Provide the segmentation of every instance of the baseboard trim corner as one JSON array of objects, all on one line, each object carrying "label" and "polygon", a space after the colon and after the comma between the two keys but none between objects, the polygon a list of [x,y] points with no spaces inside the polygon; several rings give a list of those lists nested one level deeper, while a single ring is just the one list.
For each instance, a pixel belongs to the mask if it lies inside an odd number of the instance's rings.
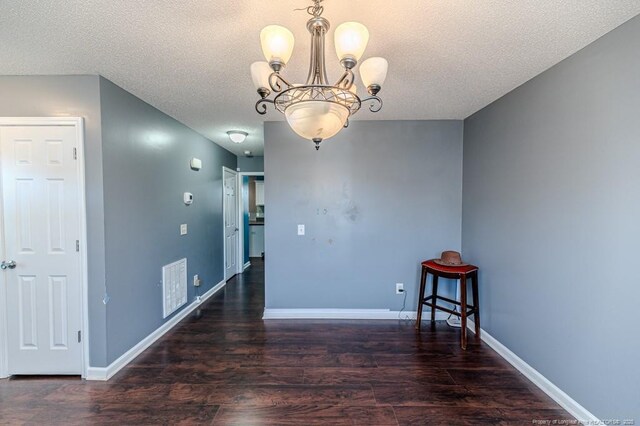
[{"label": "baseboard trim corner", "polygon": [[[483,329],[481,327],[481,340],[489,346],[514,367],[536,386],[550,397],[582,424],[601,424],[599,419],[544,376]],[[469,320],[466,326],[473,334],[475,325],[474,322]]]},{"label": "baseboard trim corner", "polygon": [[249,261],[245,263],[243,267],[243,272],[248,268],[251,266],[251,262]]},{"label": "baseboard trim corner", "polygon": [[107,367],[88,367],[85,376],[85,380],[103,381],[107,381],[123,368],[131,362],[145,350],[201,305],[203,303],[219,291],[226,285],[226,281],[223,280],[209,290],[178,313],[122,355]]},{"label": "baseboard trim corner", "polygon": [[[263,320],[288,319],[345,319],[368,320],[389,320],[408,319],[415,320],[417,315],[416,311],[392,311],[388,309],[282,309],[264,308]],[[437,312],[436,319],[441,320],[447,319],[448,314],[441,312]],[[423,318],[429,318],[430,310],[423,312]]]}]

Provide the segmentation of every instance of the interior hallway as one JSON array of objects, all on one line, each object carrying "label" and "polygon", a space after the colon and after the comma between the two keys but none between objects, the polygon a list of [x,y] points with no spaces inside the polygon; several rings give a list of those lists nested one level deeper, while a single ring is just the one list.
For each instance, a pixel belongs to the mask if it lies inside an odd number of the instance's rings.
[{"label": "interior hallway", "polygon": [[0,424],[212,424],[315,424],[330,425],[353,424],[376,425],[419,424],[531,424],[533,420],[572,419],[558,405],[531,384],[486,345],[475,343],[472,335],[467,353],[459,349],[459,332],[439,322],[435,333],[427,325],[417,337],[412,321],[261,321],[264,302],[264,264],[252,258],[252,265],[245,273],[230,280],[224,289],[204,304],[199,314],[186,319],[108,382],[87,382],[74,378],[0,380]]}]

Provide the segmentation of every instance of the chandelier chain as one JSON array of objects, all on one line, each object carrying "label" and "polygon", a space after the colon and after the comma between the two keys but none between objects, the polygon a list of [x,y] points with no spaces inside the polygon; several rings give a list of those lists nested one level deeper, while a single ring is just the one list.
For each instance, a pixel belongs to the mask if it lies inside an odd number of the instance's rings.
[{"label": "chandelier chain", "polygon": [[320,3],[324,0],[314,0],[314,6],[310,6],[307,8],[307,12],[315,17],[317,17],[321,16],[324,10],[323,5],[322,7]]},{"label": "chandelier chain", "polygon": [[294,11],[297,11],[304,10],[310,15],[316,17],[316,18],[321,16],[324,10],[324,8],[320,3],[325,0],[313,0],[314,4],[313,6],[309,6],[306,8],[302,8],[294,9]]}]

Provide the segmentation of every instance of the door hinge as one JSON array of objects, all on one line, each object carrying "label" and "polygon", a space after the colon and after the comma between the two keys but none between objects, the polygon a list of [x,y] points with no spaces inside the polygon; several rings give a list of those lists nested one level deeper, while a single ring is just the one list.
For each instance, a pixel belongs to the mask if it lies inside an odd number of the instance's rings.
[{"label": "door hinge", "polygon": [[81,341],[81,333],[80,329],[77,333],[78,343],[82,342]]},{"label": "door hinge", "polygon": [[73,148],[73,159],[76,160],[77,160],[77,148]]},{"label": "door hinge", "polygon": [[79,240],[76,240],[76,252],[79,252],[80,247],[79,244]]}]

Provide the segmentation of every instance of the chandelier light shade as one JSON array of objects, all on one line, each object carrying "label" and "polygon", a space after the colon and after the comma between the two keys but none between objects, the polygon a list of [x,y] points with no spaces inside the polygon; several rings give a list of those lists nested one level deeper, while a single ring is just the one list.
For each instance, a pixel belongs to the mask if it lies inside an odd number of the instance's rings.
[{"label": "chandelier light shade", "polygon": [[369,37],[369,32],[365,26],[357,22],[349,22],[341,24],[335,31],[334,37],[336,52],[339,60],[342,61],[348,59],[359,61],[363,55],[368,43]]},{"label": "chandelier light shade", "polygon": [[295,42],[293,33],[284,27],[276,25],[270,25],[262,29],[260,36],[263,53],[266,59],[270,63],[280,63],[282,66],[286,65],[291,57],[294,47]]},{"label": "chandelier light shade", "polygon": [[378,57],[373,57],[364,61],[360,67],[360,72],[363,83],[367,87],[374,87],[376,86],[381,87],[384,83],[386,79],[388,68],[388,63],[386,59]]},{"label": "chandelier light shade", "polygon": [[251,66],[251,73],[253,82],[256,90],[260,90],[261,88],[266,90],[269,86],[269,78],[272,72],[271,68],[268,63],[269,62],[260,61],[258,62],[254,62]]},{"label": "chandelier light shade", "polygon": [[[311,35],[311,56],[306,84],[291,83],[282,75],[282,71],[292,56],[294,45],[294,36],[287,28],[271,24],[261,31],[260,38],[262,49],[267,62],[254,62],[251,66],[252,81],[260,97],[254,108],[261,115],[267,114],[267,104],[272,104],[277,111],[281,112],[294,132],[303,138],[313,141],[318,149],[322,141],[331,138],[348,126],[350,117],[359,111],[364,103],[368,103],[370,112],[379,112],[382,107],[382,99],[377,96],[381,89],[388,71],[388,62],[382,58],[372,58],[364,61],[361,67],[361,78],[370,96],[362,99],[358,96],[355,84],[355,75],[353,71],[364,54],[369,40],[369,32],[365,26],[357,22],[347,22],[338,26],[334,34],[336,53],[344,72],[335,84],[328,83],[325,61],[325,40],[330,27],[329,21],[321,16],[323,12],[322,0],[313,0],[313,5],[306,9],[311,16],[307,23],[307,28]],[[268,98],[273,92],[275,97]]]}]

